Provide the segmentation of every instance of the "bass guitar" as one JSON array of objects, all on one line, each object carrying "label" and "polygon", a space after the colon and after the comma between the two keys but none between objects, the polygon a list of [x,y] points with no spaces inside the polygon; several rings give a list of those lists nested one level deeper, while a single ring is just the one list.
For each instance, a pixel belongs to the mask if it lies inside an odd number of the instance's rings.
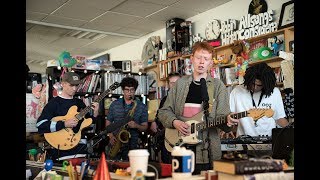
[{"label": "bass guitar", "polygon": [[[77,128],[65,128],[55,132],[48,133],[44,133],[44,136],[47,142],[52,146],[57,149],[64,150],[68,150],[76,146],[79,142],[81,138],[81,131],[85,128],[92,124],[92,119],[90,118],[86,118],[81,123],[77,123],[81,125],[78,131],[74,130]],[[52,121],[64,121],[71,118],[75,117],[77,121],[78,121],[82,120],[87,113],[91,110],[91,106],[88,106],[79,112],[77,112],[77,105],[76,107],[75,105],[70,107],[66,115],[64,116],[58,116],[53,118]],[[105,91],[99,95],[95,101],[99,103],[102,99],[112,91],[116,89],[120,86],[120,83],[116,82],[115,82]]]},{"label": "bass guitar", "polygon": [[[202,111],[192,117],[188,118],[182,117],[180,119],[190,125],[189,126],[190,135],[186,136],[182,136],[178,130],[174,128],[166,128],[165,131],[165,146],[168,151],[171,152],[174,146],[179,146],[183,144],[190,144],[194,145],[199,143],[203,140],[197,137],[199,132],[208,128],[227,123],[227,116],[223,116],[210,120],[209,119],[207,124],[204,120],[204,112]],[[252,120],[257,120],[264,116],[271,117],[274,113],[272,109],[265,109],[256,108],[246,111],[234,114],[231,115],[232,118],[239,119],[245,117],[251,117],[254,119]]]}]

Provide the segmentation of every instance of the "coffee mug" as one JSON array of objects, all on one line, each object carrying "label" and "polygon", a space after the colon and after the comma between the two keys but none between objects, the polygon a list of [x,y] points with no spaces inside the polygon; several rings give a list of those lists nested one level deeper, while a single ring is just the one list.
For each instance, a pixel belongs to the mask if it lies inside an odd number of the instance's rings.
[{"label": "coffee mug", "polygon": [[188,150],[184,147],[175,146],[172,151],[171,153],[172,157],[172,177],[175,178],[180,178],[191,177],[194,170],[195,162],[195,156],[193,151],[189,150]]}]

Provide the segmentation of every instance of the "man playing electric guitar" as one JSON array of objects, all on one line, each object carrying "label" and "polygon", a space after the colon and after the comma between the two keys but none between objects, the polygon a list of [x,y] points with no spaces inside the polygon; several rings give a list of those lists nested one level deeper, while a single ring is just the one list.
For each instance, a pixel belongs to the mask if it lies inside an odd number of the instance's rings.
[{"label": "man playing electric guitar", "polygon": [[[226,88],[222,81],[216,78],[212,78],[208,72],[213,63],[212,57],[213,51],[213,47],[206,42],[197,42],[193,47],[190,59],[193,66],[193,71],[191,76],[185,76],[176,81],[175,85],[168,93],[168,95],[163,107],[159,111],[159,119],[166,128],[166,133],[169,128],[178,130],[182,136],[186,136],[190,135],[190,125],[184,121],[181,117],[185,117],[187,118],[192,117],[202,111],[203,111],[202,93],[200,79],[203,78],[206,86],[208,86],[209,106],[209,112],[208,120],[212,120],[216,117],[223,116],[228,116],[227,121],[224,123],[217,126],[227,132],[231,130],[230,127],[239,121],[231,118],[230,116],[229,99]],[[216,127],[205,129],[201,134],[203,141],[191,148],[195,151],[196,163],[194,174],[199,174],[201,170],[207,170],[212,169],[212,161],[221,158],[222,153],[220,147],[220,139]]]},{"label": "man playing electric guitar", "polygon": [[[64,129],[71,128],[74,132],[78,132],[81,128],[81,124],[83,120],[78,119],[74,116],[69,117],[66,115],[70,112],[71,106],[76,107],[78,112],[86,107],[85,103],[80,99],[73,97],[76,92],[78,85],[82,83],[79,75],[73,72],[66,72],[63,76],[61,80],[62,92],[58,96],[53,98],[47,103],[37,121],[36,125],[40,134],[46,133],[50,134]],[[86,145],[86,139],[81,138],[78,145],[71,145],[76,147],[69,149],[64,147],[65,143],[60,144],[56,147],[48,152],[49,157],[54,160],[61,160],[67,158],[73,158],[77,155],[76,157],[84,157],[86,154],[86,148],[82,147],[82,146]],[[98,114],[99,107],[98,103],[94,102],[91,108],[94,110],[93,117],[88,113],[85,116],[85,118],[91,118],[94,122]],[[57,121],[53,120],[54,118],[60,116],[65,116],[69,118]],[[72,136],[64,138],[70,139],[69,143],[72,143]],[[61,150],[66,149],[68,150]]]}]

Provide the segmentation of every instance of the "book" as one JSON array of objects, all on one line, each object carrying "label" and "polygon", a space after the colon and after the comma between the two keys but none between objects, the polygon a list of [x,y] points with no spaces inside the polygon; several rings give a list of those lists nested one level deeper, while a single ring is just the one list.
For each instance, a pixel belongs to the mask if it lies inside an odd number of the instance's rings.
[{"label": "book", "polygon": [[294,173],[292,172],[288,173],[282,172],[272,172],[262,173],[250,174],[238,175],[230,174],[226,173],[218,172],[218,180],[240,180],[257,179],[276,179],[289,180],[293,180],[294,178]]},{"label": "book", "polygon": [[225,159],[217,160],[213,161],[213,166],[215,171],[220,172],[231,174],[250,174],[266,172],[278,172],[283,171],[283,163],[281,160],[267,159],[251,158],[248,160],[223,160]]}]

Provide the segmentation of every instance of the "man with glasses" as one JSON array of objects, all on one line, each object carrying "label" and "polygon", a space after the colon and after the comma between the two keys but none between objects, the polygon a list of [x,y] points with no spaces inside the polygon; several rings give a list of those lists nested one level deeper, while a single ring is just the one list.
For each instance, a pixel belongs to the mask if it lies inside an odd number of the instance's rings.
[{"label": "man with glasses", "polygon": [[272,129],[279,125],[280,127],[284,127],[288,125],[288,121],[287,121],[283,103],[280,91],[276,86],[276,79],[275,74],[272,68],[265,63],[260,63],[255,65],[248,68],[245,73],[244,77],[244,81],[243,85],[239,85],[233,89],[230,95],[230,106],[231,112],[239,112],[246,111],[253,108],[271,108],[274,112],[273,116],[269,118],[265,116],[259,119],[258,119],[256,123],[249,117],[241,118],[239,124],[237,128],[237,136],[244,135],[257,136],[262,135],[271,137]]},{"label": "man with glasses", "polygon": [[[62,90],[60,94],[49,101],[45,106],[42,112],[37,121],[36,125],[40,134],[54,132],[62,130],[66,128],[72,128],[74,132],[78,132],[83,121],[84,120],[79,120],[74,117],[69,118],[62,120],[57,121],[52,119],[58,116],[63,116],[70,117],[67,115],[69,110],[72,106],[77,106],[77,112],[79,112],[86,107],[86,106],[82,100],[78,98],[73,98],[76,92],[79,84],[81,84],[80,76],[74,72],[66,72],[62,77],[61,82]],[[67,150],[54,149],[50,149],[48,153],[48,157],[53,160],[61,160],[68,159],[76,157],[85,157],[87,153],[85,148],[86,144],[86,139],[82,133],[81,139],[78,145],[71,149]],[[97,102],[93,102],[91,107],[94,111],[93,112],[93,116],[88,113],[85,116],[85,118],[92,118],[94,123],[99,113],[99,105]]]},{"label": "man with glasses", "polygon": [[[128,121],[127,125],[127,129],[130,134],[130,138],[128,143],[123,143],[117,155],[112,159],[117,160],[128,160],[128,151],[132,149],[140,149],[138,140],[140,132],[146,131],[148,127],[148,113],[147,106],[139,100],[135,99],[135,92],[138,86],[138,82],[135,78],[131,77],[126,77],[122,79],[120,85],[123,92],[123,98],[120,98],[112,102],[110,106],[109,111],[106,117],[106,126],[108,126],[112,123],[123,121]],[[105,148],[110,148],[118,141],[117,137],[120,127],[111,133],[108,134],[109,138],[109,145]]]}]

